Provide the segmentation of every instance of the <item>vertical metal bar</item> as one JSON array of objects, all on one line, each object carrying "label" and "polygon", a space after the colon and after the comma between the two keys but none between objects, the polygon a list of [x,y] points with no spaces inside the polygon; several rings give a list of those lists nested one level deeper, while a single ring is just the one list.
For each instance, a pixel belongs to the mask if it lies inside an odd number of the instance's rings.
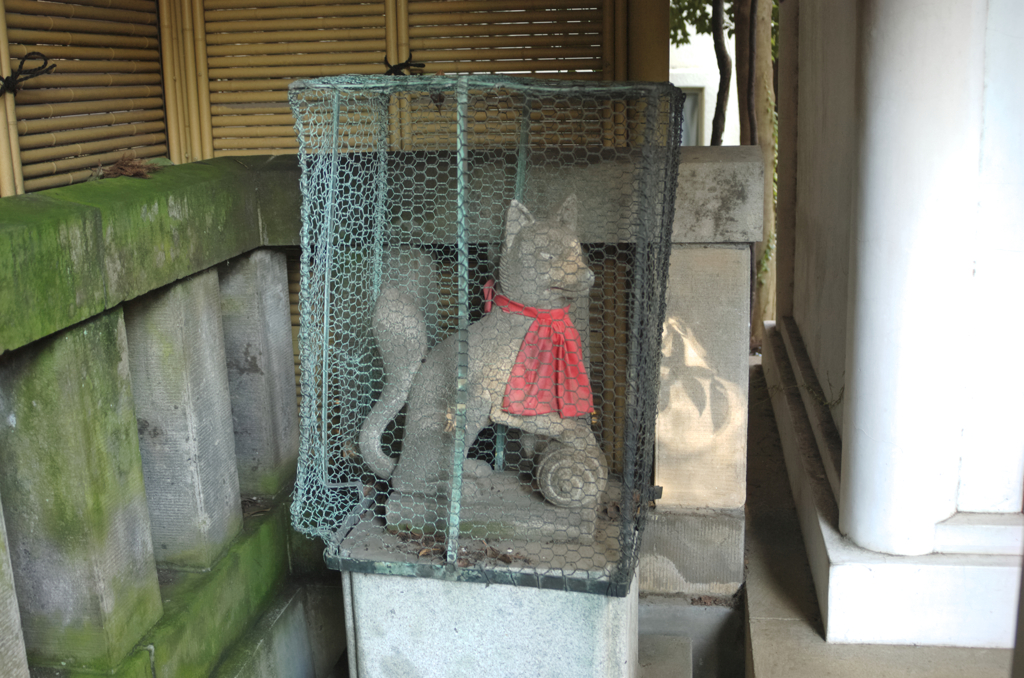
[{"label": "vertical metal bar", "polygon": [[[524,199],[526,184],[527,167],[529,160],[529,139],[531,122],[532,104],[528,97],[524,102],[519,122],[519,129],[516,174],[515,199],[521,203]],[[500,424],[494,424],[495,434],[494,465],[495,471],[500,471],[504,468],[507,437],[507,426]]]},{"label": "vertical metal bar", "polygon": [[532,101],[528,97],[524,102],[522,114],[520,118],[517,158],[516,181],[515,196],[516,200],[522,202],[524,198],[527,165],[529,160],[529,138],[531,122],[532,106]]},{"label": "vertical metal bar", "polygon": [[330,172],[326,194],[323,234],[319,243],[320,254],[325,258],[324,274],[324,293],[322,333],[322,349],[320,370],[321,380],[321,399],[320,408],[321,444],[322,480],[325,486],[329,486],[327,428],[330,401],[328,385],[329,363],[329,343],[333,246],[332,237],[336,205],[335,198],[338,194],[339,175],[338,171],[339,153],[338,145],[339,127],[339,104],[340,92],[331,89],[332,111],[330,146],[327,151],[330,155]]},{"label": "vertical metal bar", "polygon": [[[656,88],[648,87],[646,100],[637,95],[636,102],[646,101],[646,113],[642,152],[642,165],[639,180],[640,192],[639,229],[634,240],[633,277],[630,305],[627,408],[623,468],[622,497],[623,517],[630,516],[635,525],[637,518],[637,504],[647,501],[647,487],[638,487],[637,467],[642,423],[639,407],[640,392],[647,390],[649,385],[644,381],[641,354],[649,342],[650,334],[661,329],[649,326],[656,316],[657,309],[649,307],[656,301],[652,296],[650,276],[657,262],[653,260],[661,233],[650,228],[661,225],[661,219],[655,219],[656,193],[662,186],[655,171],[656,149],[653,131],[657,128],[658,96]],[[638,546],[635,530],[626,529],[627,538],[622,541],[621,562],[630,562]],[[632,573],[619,571],[620,576]]]},{"label": "vertical metal bar", "polygon": [[[386,213],[389,189],[387,173],[389,149],[394,148],[390,140],[395,138],[396,129],[400,130],[400,122],[394,114],[393,96],[386,92],[371,99],[371,111],[374,104],[380,107],[375,116],[377,123],[375,144],[377,168],[374,185],[376,200],[373,210],[372,228],[370,235],[372,259],[370,284],[373,293],[371,298],[376,300],[383,282],[383,257],[389,222]],[[369,371],[359,367],[358,372],[364,380],[363,387],[360,391],[362,398],[359,407],[362,416],[367,416],[373,405]],[[372,304],[367,310],[367,314],[372,314]],[[367,353],[371,350],[366,344]],[[363,200],[360,195],[356,200]]]},{"label": "vertical metal bar", "polygon": [[468,125],[468,82],[466,76],[460,76],[457,83],[457,135],[456,144],[457,166],[457,249],[458,303],[458,325],[455,427],[455,440],[452,452],[453,466],[448,528],[447,562],[455,562],[458,552],[459,518],[461,503],[463,460],[466,438],[468,386],[468,331],[469,325],[468,300],[469,271],[467,217],[468,183],[469,172],[467,131]]},{"label": "vertical metal bar", "polygon": [[494,470],[499,471],[504,469],[505,450],[507,439],[507,427],[502,424],[494,424],[495,439],[494,442]]}]

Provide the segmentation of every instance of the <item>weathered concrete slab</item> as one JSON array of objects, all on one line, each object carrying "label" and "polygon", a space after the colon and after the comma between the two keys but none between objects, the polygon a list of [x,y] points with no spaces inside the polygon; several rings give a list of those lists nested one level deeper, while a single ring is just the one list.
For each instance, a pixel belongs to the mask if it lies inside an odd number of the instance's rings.
[{"label": "weathered concrete slab", "polygon": [[641,593],[667,595],[680,594],[730,596],[738,591],[744,580],[744,535],[745,523],[742,509],[675,511],[659,507],[648,514],[648,522],[645,528],[638,566]]},{"label": "weathered concrete slab", "polygon": [[303,590],[292,584],[286,587],[274,600],[258,621],[232,649],[210,678],[316,678],[311,645],[307,627]]},{"label": "weathered concrete slab", "polygon": [[266,249],[258,249],[246,255],[229,260],[219,267],[221,307],[238,473],[239,490],[244,495],[273,495],[294,475],[298,451],[298,411],[295,398],[295,382],[286,257],[283,253]]},{"label": "weathered concrete slab", "polygon": [[354,678],[385,676],[464,678],[492,675],[513,677],[560,676],[620,676],[637,677],[637,587],[635,578],[630,593],[622,598],[520,586],[486,585],[421,578],[345,572],[343,577],[353,618],[348,621],[349,647],[359,649],[350,655],[350,675]]},{"label": "weathered concrete slab", "polygon": [[4,667],[6,676],[13,678],[28,678],[29,672],[11,564],[5,523],[0,509],[0,666]]},{"label": "weathered concrete slab", "polygon": [[693,678],[693,665],[692,646],[690,640],[684,637],[668,635],[650,635],[645,634],[639,636],[639,662],[642,678]]},{"label": "weathered concrete slab", "polygon": [[208,568],[241,526],[241,513],[221,315],[218,277],[215,268],[126,304],[125,313],[135,406],[156,559],[162,564]]},{"label": "weathered concrete slab", "polygon": [[676,190],[673,243],[725,243],[758,242],[763,240],[764,181],[762,156],[759,147],[747,146],[719,147],[685,147],[680,149],[679,179]]},{"label": "weathered concrete slab", "polygon": [[99,316],[0,359],[0,493],[3,497],[9,547],[29,662],[38,665],[106,671],[116,669],[145,631],[160,617],[162,609],[153,554],[129,372],[126,334],[120,310]]},{"label": "weathered concrete slab", "polygon": [[672,246],[662,351],[655,472],[656,483],[665,489],[658,506],[668,508],[742,508],[745,497],[745,458],[747,411],[747,358],[749,350],[749,248],[744,246]]}]

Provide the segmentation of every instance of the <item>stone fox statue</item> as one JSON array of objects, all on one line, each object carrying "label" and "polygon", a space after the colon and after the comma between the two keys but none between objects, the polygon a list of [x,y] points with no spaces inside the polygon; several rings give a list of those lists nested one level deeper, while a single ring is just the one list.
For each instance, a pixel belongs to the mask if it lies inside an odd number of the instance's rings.
[{"label": "stone fox statue", "polygon": [[[540,455],[534,472],[543,496],[558,506],[595,506],[607,482],[607,466],[589,424],[592,397],[579,345],[579,336],[565,312],[571,300],[588,294],[595,277],[586,265],[577,230],[578,208],[576,196],[570,196],[551,220],[535,220],[527,208],[513,199],[507,215],[495,301],[498,306],[468,328],[468,390],[464,457],[480,431],[492,421],[553,439]],[[426,253],[398,255],[400,269],[380,291],[373,315],[373,328],[384,363],[385,383],[381,397],[361,427],[360,448],[365,464],[378,476],[391,479],[393,489],[401,493],[448,494],[452,475],[456,394],[457,334],[451,335],[429,351],[424,290],[429,289],[430,265]],[[397,461],[383,452],[380,438],[386,426],[407,402],[402,453]],[[472,496],[474,480],[492,472],[485,461],[464,458],[463,490]],[[535,348],[544,342],[538,336],[550,339],[546,348]]]}]

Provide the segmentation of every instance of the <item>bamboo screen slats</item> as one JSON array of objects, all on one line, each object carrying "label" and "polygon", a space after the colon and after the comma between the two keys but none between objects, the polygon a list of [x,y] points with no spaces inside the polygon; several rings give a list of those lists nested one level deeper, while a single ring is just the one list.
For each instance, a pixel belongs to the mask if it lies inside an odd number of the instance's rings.
[{"label": "bamboo screen slats", "polygon": [[7,77],[30,51],[40,51],[58,66],[53,73],[26,81],[16,98],[6,95],[0,103],[0,196],[87,180],[98,167],[123,157],[167,156],[176,163],[229,155],[290,154],[297,148],[286,92],[292,80],[326,75],[383,73],[385,57],[392,65],[408,60],[424,63],[423,73],[503,73],[573,79],[623,79],[625,49],[620,24],[625,0],[374,0],[0,0],[0,72]]},{"label": "bamboo screen slats", "polygon": [[294,153],[297,147],[287,96],[288,85],[295,79],[344,74],[383,74],[385,57],[391,65],[408,60],[424,63],[423,73],[502,73],[575,79],[614,79],[615,0],[458,0],[415,2],[400,0],[365,2],[346,0],[205,0],[204,11],[213,151],[214,156]]},{"label": "bamboo screen slats", "polygon": [[416,61],[425,63],[426,73],[502,73],[573,79],[611,79],[612,69],[606,66],[604,11],[604,3],[584,0],[470,0],[407,2],[399,2],[399,21],[405,16],[409,28],[405,31],[399,30],[399,52],[403,54],[410,50]]},{"label": "bamboo screen slats", "polygon": [[287,101],[287,86],[295,79],[352,73],[363,74],[383,73],[386,53],[385,2],[368,2],[305,0],[205,0],[205,26],[212,121],[212,140],[214,156],[296,153],[297,146],[292,117]]},{"label": "bamboo screen slats", "polygon": [[[99,166],[111,164],[123,157],[144,158],[168,154],[163,100],[163,79],[161,73],[157,4],[155,0],[76,0],[72,2],[45,2],[38,0],[3,0],[0,22],[7,35],[0,34],[0,65],[5,76],[18,68],[23,57],[34,51],[44,54],[56,68],[52,73],[24,81],[15,97],[4,95],[2,116],[9,132],[0,147],[0,188],[10,196],[10,172],[17,192],[27,192],[87,180]],[[26,61],[25,68],[41,66],[41,61]],[[3,162],[5,146],[12,161]]]}]

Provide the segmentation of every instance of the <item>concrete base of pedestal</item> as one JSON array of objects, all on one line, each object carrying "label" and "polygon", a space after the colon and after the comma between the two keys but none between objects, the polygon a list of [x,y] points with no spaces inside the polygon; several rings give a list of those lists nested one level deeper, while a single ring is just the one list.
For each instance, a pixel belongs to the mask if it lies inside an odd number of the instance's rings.
[{"label": "concrete base of pedestal", "polygon": [[473,678],[496,675],[527,678],[637,678],[638,588],[635,578],[628,595],[622,598],[524,587],[441,581],[435,579],[343,572],[350,675],[354,678],[381,676],[403,676],[409,678]]}]

